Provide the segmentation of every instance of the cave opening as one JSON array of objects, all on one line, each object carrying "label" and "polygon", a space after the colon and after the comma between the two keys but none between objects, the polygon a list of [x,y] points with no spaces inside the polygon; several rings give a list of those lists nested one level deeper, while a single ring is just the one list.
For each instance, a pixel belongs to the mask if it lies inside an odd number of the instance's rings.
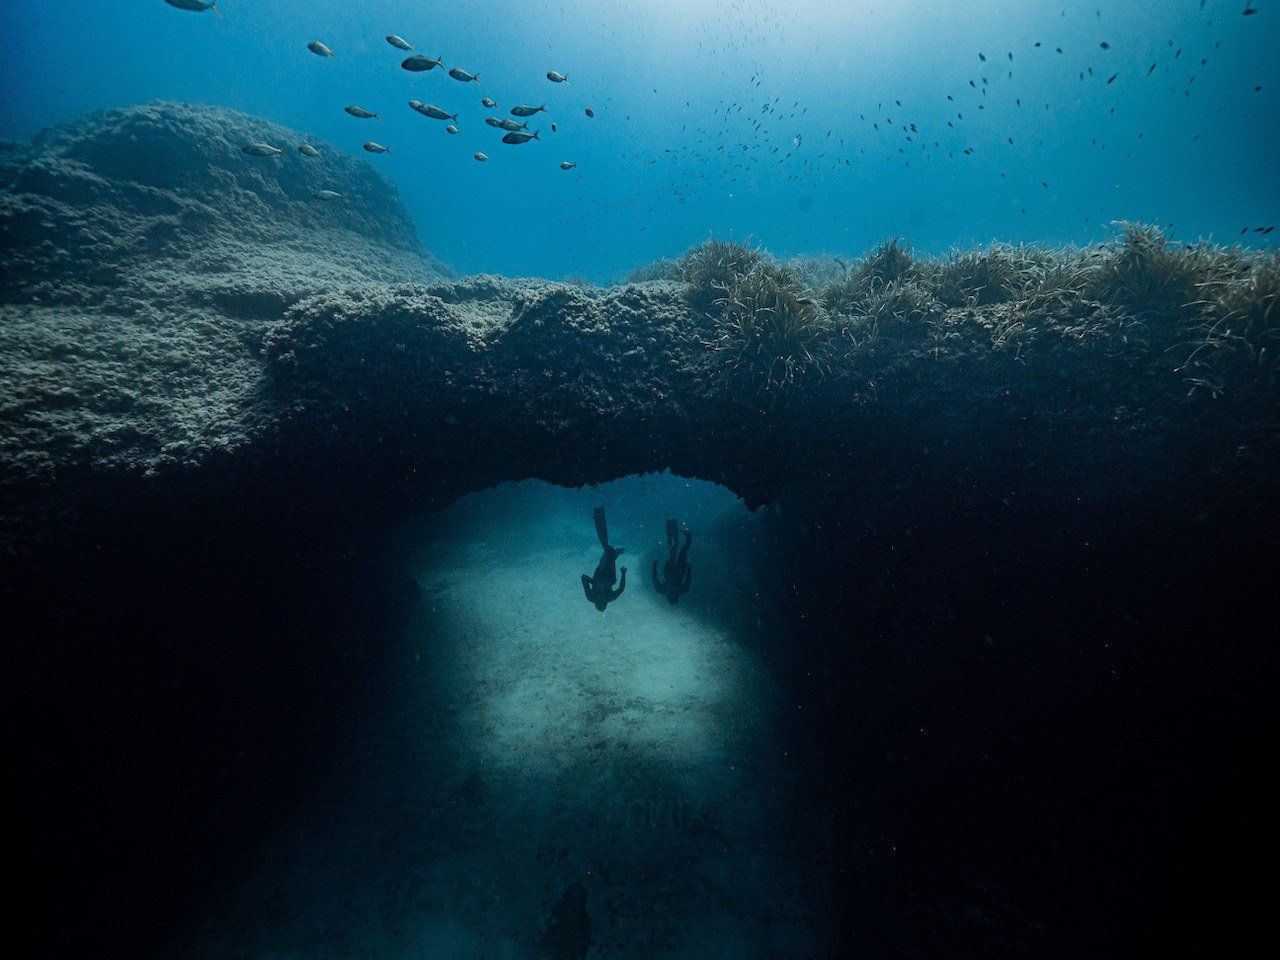
[{"label": "cave opening", "polygon": [[[280,948],[279,916],[293,917],[290,944],[298,950],[311,935],[318,950],[337,928],[381,956],[412,948],[436,952],[466,943],[487,956],[518,955],[535,945],[552,956],[576,956],[575,944],[589,941],[605,953],[652,949],[677,938],[696,956],[746,955],[766,944],[785,953],[824,950],[834,937],[829,830],[813,797],[822,759],[798,732],[776,667],[794,652],[776,602],[784,587],[774,556],[776,510],[749,511],[733,493],[714,484],[662,474],[630,477],[578,490],[527,480],[474,493],[388,533],[383,544],[404,610],[376,654],[324,771],[228,877],[214,921],[203,917],[196,942],[205,954]],[[610,543],[625,548],[626,589],[603,613],[586,600],[580,580],[600,554],[591,511],[606,507]],[[666,559],[665,520],[691,531],[691,589],[674,604],[654,589],[651,572]]]}]

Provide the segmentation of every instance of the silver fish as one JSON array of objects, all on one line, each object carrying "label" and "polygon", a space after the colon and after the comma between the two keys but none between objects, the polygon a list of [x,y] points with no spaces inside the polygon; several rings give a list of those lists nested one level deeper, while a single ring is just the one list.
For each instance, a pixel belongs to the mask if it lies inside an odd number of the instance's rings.
[{"label": "silver fish", "polygon": [[572,162],[566,161],[562,161],[559,165],[561,170],[565,170],[566,171],[574,168],[578,165]]},{"label": "silver fish", "polygon": [[521,123],[508,118],[502,118],[495,125],[506,131],[511,131],[524,130],[528,129],[527,122]]},{"label": "silver fish", "polygon": [[390,155],[391,151],[389,147],[384,146],[373,141],[368,141],[363,144],[363,149],[368,152],[378,154],[384,153]]},{"label": "silver fish", "polygon": [[413,72],[419,72],[428,71],[438,66],[442,66],[442,60],[439,56],[434,59],[424,55],[415,54],[402,61],[401,65],[403,69]]},{"label": "silver fish", "polygon": [[484,97],[482,100],[482,105],[489,109],[497,108],[498,105],[496,101],[488,97]]},{"label": "silver fish", "polygon": [[546,75],[549,80],[556,83],[563,83],[568,84],[568,77],[554,70],[550,70]]},{"label": "silver fish", "polygon": [[360,106],[353,105],[349,105],[344,108],[344,111],[356,118],[365,119],[373,118],[380,121],[380,117],[376,114],[368,111]]},{"label": "silver fish", "polygon": [[495,117],[487,117],[485,120],[486,124],[496,128],[501,128],[505,120]]},{"label": "silver fish", "polygon": [[179,9],[196,12],[202,12],[212,9],[217,15],[221,16],[220,11],[217,9],[215,0],[175,0],[166,0],[167,3]]},{"label": "silver fish", "polygon": [[473,155],[475,160],[483,162],[488,160],[487,155],[482,152],[477,152]]},{"label": "silver fish", "polygon": [[244,145],[241,151],[249,155],[258,157],[283,156],[285,152],[283,149],[277,148],[261,142],[253,142]]},{"label": "silver fish", "polygon": [[448,72],[451,77],[462,82],[474,82],[479,83],[478,75],[473,74],[459,67],[453,67]]},{"label": "silver fish", "polygon": [[320,158],[321,155],[317,149],[308,144],[304,143],[297,146],[298,151],[305,156],[313,158]]},{"label": "silver fish", "polygon": [[387,43],[398,49],[411,52],[413,48],[412,44],[408,43],[404,38],[394,34],[390,34],[386,36]]},{"label": "silver fish", "polygon": [[425,104],[415,99],[409,101],[409,106],[417,112],[429,118],[440,120],[457,120],[457,115],[448,113],[437,106],[430,104]]},{"label": "silver fish", "polygon": [[307,48],[312,52],[320,56],[325,57],[334,58],[334,52],[325,43],[317,40],[308,43]]},{"label": "silver fish", "polygon": [[326,189],[322,189],[313,192],[313,198],[319,200],[330,202],[338,200],[348,200],[347,194]]},{"label": "silver fish", "polygon": [[459,131],[458,127],[451,123],[446,128],[446,132],[451,135],[457,135]]},{"label": "silver fish", "polygon": [[505,134],[503,138],[503,143],[514,144],[521,144],[526,143],[531,140],[540,140],[537,131],[512,131]]},{"label": "silver fish", "polygon": [[518,104],[512,108],[510,112],[513,116],[522,117],[529,117],[534,115],[539,112],[545,112],[546,109],[545,104],[535,107],[524,104]]}]

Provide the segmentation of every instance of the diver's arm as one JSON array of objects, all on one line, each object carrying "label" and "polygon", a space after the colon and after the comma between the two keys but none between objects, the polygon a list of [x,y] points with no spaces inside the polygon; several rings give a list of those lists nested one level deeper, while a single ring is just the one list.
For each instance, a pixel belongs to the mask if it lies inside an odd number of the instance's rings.
[{"label": "diver's arm", "polygon": [[658,575],[657,562],[655,558],[652,562],[652,580],[655,590],[660,593],[664,592],[663,587]]},{"label": "diver's arm", "polygon": [[689,589],[691,585],[691,578],[692,570],[691,565],[686,565],[680,592],[682,594],[686,593]]},{"label": "diver's arm", "polygon": [[581,577],[584,592],[588,601],[594,603],[595,601],[592,594],[593,580],[587,575],[583,574]]}]

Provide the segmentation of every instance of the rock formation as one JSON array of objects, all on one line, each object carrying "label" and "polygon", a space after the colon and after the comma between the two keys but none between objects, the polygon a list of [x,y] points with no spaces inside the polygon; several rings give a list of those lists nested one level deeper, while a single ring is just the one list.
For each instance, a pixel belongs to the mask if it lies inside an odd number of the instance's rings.
[{"label": "rock formation", "polygon": [[[426,252],[392,187],[367,165],[319,142],[320,161],[296,153],[301,135],[228,110],[159,103],[93,115],[0,149],[0,597],[10,749],[42,813],[26,861],[62,863],[45,909],[91,897],[101,913],[81,924],[89,938],[108,922],[123,936],[170,890],[256,820],[258,788],[285,780],[279,761],[326,742],[369,659],[325,627],[312,566],[362,595],[344,544],[365,530],[501,481],[537,478],[574,486],[661,469],[726,485],[754,508],[789,493],[793,579],[778,593],[797,643],[771,663],[812,724],[833,730],[831,790],[858,796],[893,838],[898,808],[914,803],[939,834],[901,868],[847,851],[850,904],[898,883],[906,929],[921,919],[915,880],[938,867],[933,854],[980,820],[999,836],[1101,837],[1078,859],[1072,842],[1041,844],[1047,904],[1065,889],[1063,931],[1099,906],[1088,891],[1115,888],[1113,925],[1152,878],[1141,866],[1115,881],[1111,848],[1184,790],[1147,776],[1174,767],[1158,719],[1180,717],[1179,683],[1198,687],[1215,707],[1186,725],[1207,745],[1261,729],[1258,683],[1272,675],[1249,642],[1271,575],[1280,458],[1275,351],[1276,257],[1171,245],[1140,227],[1102,249],[1055,254],[973,250],[924,269],[893,245],[802,290],[791,267],[704,257],[704,269],[607,289],[485,276],[454,279]],[[1009,903],[1022,878],[1003,861],[989,904],[1011,931],[1038,927]],[[364,638],[395,603],[360,598],[342,609]],[[569,889],[553,931],[580,955],[581,912]],[[1265,803],[1265,793],[1222,758],[1209,781]],[[1156,721],[1113,723],[1133,697],[1159,685]],[[967,928],[969,913],[940,886],[937,930]],[[1221,876],[1206,844],[1185,869],[1188,883]],[[1195,818],[1178,807],[1161,820],[1153,849]],[[955,889],[982,888],[965,853],[953,857]],[[1013,761],[987,775],[991,729]],[[993,621],[1035,644],[992,646]],[[1119,815],[1102,801],[1151,781]],[[1101,754],[1121,776],[1079,773]],[[285,156],[248,156],[251,141],[281,146]],[[76,800],[85,782],[95,783],[93,817]],[[1035,953],[1014,931],[1008,956]],[[1041,802],[1068,796],[1044,824]],[[1058,585],[1074,576],[1089,602]],[[1188,615],[1169,602],[1196,593]]]},{"label": "rock formation", "polygon": [[[147,496],[149,485],[245,483],[246,473],[290,483],[289,498],[305,498],[377,477],[378,496],[442,501],[498,481],[535,477],[573,486],[661,468],[726,484],[755,507],[792,482],[854,487],[876,472],[913,478],[936,471],[1025,471],[1037,481],[1086,495],[1121,469],[1138,485],[1153,459],[1211,469],[1251,461],[1272,438],[1241,406],[1274,417],[1275,390],[1256,376],[1219,390],[1210,376],[1182,369],[1202,334],[1186,324],[1157,329],[1078,293],[1026,312],[989,292],[923,309],[882,300],[834,310],[820,358],[794,376],[777,377],[742,359],[714,306],[716,289],[694,297],[671,281],[598,289],[489,277],[451,281],[425,252],[393,189],[369,166],[320,143],[321,160],[296,153],[303,135],[227,110],[158,103],[88,117],[4,150],[0,220],[4,244],[0,483],[7,492],[2,532],[10,552],[41,532],[52,513],[93,511],[97,485]],[[254,157],[240,148],[251,141],[282,145],[285,156]],[[321,189],[346,199],[316,200]]]}]

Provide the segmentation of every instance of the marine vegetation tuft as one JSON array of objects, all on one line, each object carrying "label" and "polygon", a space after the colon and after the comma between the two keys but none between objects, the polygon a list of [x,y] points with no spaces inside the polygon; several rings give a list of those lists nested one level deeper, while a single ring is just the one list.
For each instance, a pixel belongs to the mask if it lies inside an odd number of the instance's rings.
[{"label": "marine vegetation tuft", "polygon": [[709,346],[726,356],[728,367],[761,390],[793,386],[803,372],[822,372],[828,361],[830,324],[819,302],[802,283],[793,269],[762,257],[746,269],[732,274],[725,281],[715,280],[720,295],[715,299],[716,338]]},{"label": "marine vegetation tuft", "polygon": [[1020,290],[1053,262],[1053,255],[1044,250],[1029,247],[994,244],[986,248],[954,252],[944,261],[927,270],[927,281],[937,299],[947,307],[980,306],[1007,302],[1015,298]]},{"label": "marine vegetation tuft", "polygon": [[1087,292],[1090,298],[1110,304],[1139,319],[1186,318],[1197,313],[1201,284],[1228,276],[1239,268],[1227,251],[1209,244],[1184,245],[1170,242],[1158,226],[1120,222],[1121,240],[1104,246],[1096,258]]},{"label": "marine vegetation tuft", "polygon": [[922,270],[908,247],[895,237],[886,241],[847,271],[843,277],[821,288],[820,296],[832,318],[846,330],[863,329],[871,336],[876,336],[881,324],[888,321],[915,321],[925,319],[940,309],[932,292],[921,282],[929,273]]},{"label": "marine vegetation tuft", "polygon": [[1177,369],[1188,386],[1188,396],[1201,392],[1216,400],[1231,390],[1274,387],[1280,371],[1280,254],[1273,250],[1249,255],[1238,248],[1215,248],[1200,252],[1199,259],[1213,261],[1214,269],[1198,285],[1201,297],[1197,304],[1200,314],[1194,339],[1179,346],[1188,353]]},{"label": "marine vegetation tuft", "polygon": [[692,306],[704,312],[711,312],[727,286],[765,260],[765,255],[758,250],[739,243],[711,238],[687,251],[675,264],[676,278],[687,284],[686,297]]},{"label": "marine vegetation tuft", "polygon": [[854,271],[854,277],[868,286],[912,279],[919,275],[916,260],[909,245],[895,236],[886,240],[876,249],[859,261]]}]

